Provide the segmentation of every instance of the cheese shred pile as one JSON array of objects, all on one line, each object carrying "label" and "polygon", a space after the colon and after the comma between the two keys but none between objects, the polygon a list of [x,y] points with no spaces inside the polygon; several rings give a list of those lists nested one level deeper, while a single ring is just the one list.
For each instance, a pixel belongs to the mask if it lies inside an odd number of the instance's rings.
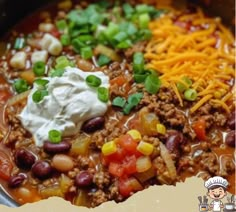
[{"label": "cheese shred pile", "polygon": [[[149,26],[153,35],[145,50],[145,59],[148,61],[147,68],[156,70],[161,74],[160,78],[164,86],[171,87],[177,95],[180,105],[183,106],[183,94],[177,90],[176,82],[184,84],[183,77],[187,77],[191,79],[193,83],[191,87],[197,91],[198,95],[197,99],[190,109],[191,113],[195,112],[203,105],[208,102],[216,107],[220,107],[229,113],[231,109],[234,96],[233,80],[235,77],[234,67],[235,69],[235,39],[231,32],[221,24],[220,18],[209,18],[205,17],[202,11],[198,8],[196,13],[190,14],[178,14],[174,11],[167,14],[162,17],[151,22]],[[173,19],[178,15],[178,20]]]}]

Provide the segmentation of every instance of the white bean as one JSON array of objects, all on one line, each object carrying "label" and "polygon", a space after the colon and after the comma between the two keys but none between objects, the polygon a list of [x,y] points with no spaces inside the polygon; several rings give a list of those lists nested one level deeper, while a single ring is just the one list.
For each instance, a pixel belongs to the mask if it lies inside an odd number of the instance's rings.
[{"label": "white bean", "polygon": [[37,62],[41,61],[46,63],[48,56],[48,52],[45,50],[41,50],[43,51],[37,51],[33,52],[31,56],[31,60],[33,64]]},{"label": "white bean", "polygon": [[52,160],[52,166],[59,171],[63,172],[67,172],[73,169],[74,165],[74,163],[71,157],[70,157],[66,155],[61,154],[57,154],[56,156],[55,154]]},{"label": "white bean", "polygon": [[62,50],[62,45],[58,39],[51,35],[47,33],[46,33],[43,37],[40,43],[42,49],[46,50],[51,54],[55,56],[56,56],[60,54]]},{"label": "white bean", "polygon": [[19,52],[18,52],[11,58],[10,63],[11,67],[18,69],[23,69],[25,68],[27,56],[25,52],[21,51]]}]

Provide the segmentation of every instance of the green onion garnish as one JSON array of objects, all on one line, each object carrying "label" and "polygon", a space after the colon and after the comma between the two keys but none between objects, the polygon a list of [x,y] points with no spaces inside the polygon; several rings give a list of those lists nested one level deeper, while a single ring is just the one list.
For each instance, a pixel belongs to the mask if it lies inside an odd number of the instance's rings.
[{"label": "green onion garnish", "polygon": [[131,104],[126,104],[123,109],[123,113],[126,115],[128,115],[135,106]]},{"label": "green onion garnish", "polygon": [[161,81],[157,75],[156,74],[152,74],[148,76],[147,77],[145,80],[145,87],[147,91],[151,94],[156,94],[160,88],[161,86]]},{"label": "green onion garnish", "polygon": [[48,91],[44,89],[40,90],[38,90],[33,93],[32,98],[35,103],[39,103],[42,99],[43,100],[44,97],[48,95]]},{"label": "green onion garnish", "polygon": [[101,54],[98,59],[97,62],[97,63],[100,67],[108,64],[111,62],[111,59],[108,57],[102,54]]},{"label": "green onion garnish", "polygon": [[176,83],[176,85],[179,91],[182,92],[183,92],[187,89],[192,85],[192,83],[191,79],[187,78],[189,77],[184,76],[181,80],[186,83],[184,84],[180,82]]},{"label": "green onion garnish", "polygon": [[99,87],[97,90],[98,95],[98,99],[103,102],[107,102],[109,99],[109,93],[107,88],[103,87]]},{"label": "green onion garnish", "polygon": [[33,71],[36,76],[42,76],[46,73],[45,72],[46,67],[44,62],[43,61],[40,61],[36,62],[33,66]]},{"label": "green onion garnish", "polygon": [[126,3],[124,4],[123,4],[122,8],[123,6],[123,10],[125,14],[126,18],[130,18],[134,12],[134,9],[130,4]]},{"label": "green onion garnish", "polygon": [[18,38],[16,38],[14,45],[14,49],[17,49],[18,50],[24,47],[25,45],[25,39],[20,37]]},{"label": "green onion garnish", "polygon": [[141,83],[145,82],[145,80],[150,73],[146,72],[147,73],[139,74],[134,74],[134,81],[137,83]]},{"label": "green onion garnish", "polygon": [[92,58],[93,54],[93,51],[91,47],[87,46],[88,47],[84,47],[80,49],[80,53],[82,58],[84,59],[88,59]]},{"label": "green onion garnish", "polygon": [[18,79],[14,82],[13,86],[17,93],[21,93],[27,91],[29,89],[29,85],[27,83],[24,79]]},{"label": "green onion garnish", "polygon": [[126,103],[126,99],[122,97],[117,96],[117,97],[113,99],[112,104],[114,106],[120,107],[123,108],[124,107]]},{"label": "green onion garnish", "polygon": [[140,52],[136,52],[133,57],[133,68],[136,73],[143,73],[144,71],[144,57],[142,53]]},{"label": "green onion garnish", "polygon": [[125,105],[123,109],[123,113],[127,115],[130,113],[132,109],[138,105],[141,100],[143,96],[143,94],[141,93],[133,93],[135,94],[131,94],[128,98],[127,104]]},{"label": "green onion garnish", "polygon": [[141,14],[139,17],[139,25],[141,29],[145,29],[148,28],[148,25],[150,21],[150,17],[148,13],[143,13],[145,14]]},{"label": "green onion garnish", "polygon": [[184,93],[184,98],[189,101],[193,101],[196,100],[197,96],[197,94],[196,90],[192,89],[187,89]]},{"label": "green onion garnish", "polygon": [[89,86],[94,87],[99,87],[100,86],[102,82],[100,78],[94,75],[88,75],[86,78],[86,82]]},{"label": "green onion garnish", "polygon": [[135,93],[130,95],[129,95],[128,99],[128,103],[133,104],[131,105],[137,106],[142,98],[143,96],[143,94],[141,93]]},{"label": "green onion garnish", "polygon": [[62,31],[67,28],[67,24],[65,20],[63,19],[56,22],[56,24],[57,30],[58,28],[61,32]]},{"label": "green onion garnish", "polygon": [[61,44],[64,46],[66,46],[70,45],[70,36],[66,34],[63,34],[60,38]]},{"label": "green onion garnish", "polygon": [[116,45],[117,48],[120,49],[126,49],[132,46],[132,44],[131,40],[127,39],[128,40],[123,41]]},{"label": "green onion garnish", "polygon": [[60,131],[56,130],[50,130],[48,133],[48,138],[51,143],[56,143],[54,144],[59,143],[60,143],[62,139],[62,135]]},{"label": "green onion garnish", "polygon": [[43,88],[45,88],[45,86],[50,82],[48,80],[44,79],[36,79],[34,82],[39,86]]},{"label": "green onion garnish", "polygon": [[60,77],[64,74],[64,70],[58,69],[59,70],[51,69],[49,73],[49,76],[52,77]]}]

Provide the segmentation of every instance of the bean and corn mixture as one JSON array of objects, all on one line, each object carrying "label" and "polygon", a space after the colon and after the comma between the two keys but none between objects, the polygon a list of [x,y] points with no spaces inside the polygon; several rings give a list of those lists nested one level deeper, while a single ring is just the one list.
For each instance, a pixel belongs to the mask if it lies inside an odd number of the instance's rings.
[{"label": "bean and corn mixture", "polygon": [[[209,18],[198,8],[190,5],[181,11],[156,5],[140,4],[131,1],[123,3],[118,1],[112,4],[106,1],[91,3],[83,1],[78,3],[65,0],[37,13],[14,28],[1,44],[0,73],[0,183],[9,194],[20,204],[37,201],[54,196],[59,196],[77,205],[93,207],[110,200],[123,201],[131,195],[152,185],[174,184],[191,176],[198,176],[204,179],[217,175],[225,177],[230,183],[229,191],[233,192],[235,188],[235,104],[234,95],[235,41],[230,31],[222,25],[219,18]],[[87,108],[95,106],[88,116]],[[85,94],[81,97],[75,96],[80,92]],[[39,110],[36,119],[33,112]],[[99,109],[100,114],[92,113]],[[23,127],[33,124],[32,128]],[[83,99],[81,103],[75,101]],[[68,101],[63,105],[64,100]]]}]

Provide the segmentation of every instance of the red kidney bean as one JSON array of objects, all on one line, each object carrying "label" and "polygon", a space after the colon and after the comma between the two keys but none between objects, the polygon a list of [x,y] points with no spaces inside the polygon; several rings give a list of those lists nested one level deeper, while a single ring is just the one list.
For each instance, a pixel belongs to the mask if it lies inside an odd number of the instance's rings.
[{"label": "red kidney bean", "polygon": [[46,141],[43,146],[44,151],[49,154],[51,154],[64,153],[69,151],[71,147],[71,144],[67,142],[61,142],[57,144],[52,143],[48,141]]},{"label": "red kidney bean", "polygon": [[24,169],[30,169],[35,162],[36,161],[36,157],[30,152],[28,150],[22,149],[18,149],[17,151],[16,149],[15,156],[15,162],[18,167]]},{"label": "red kidney bean", "polygon": [[105,122],[105,118],[103,117],[97,117],[90,119],[85,122],[82,127],[82,130],[88,133],[90,133],[100,129],[103,128]]},{"label": "red kidney bean", "polygon": [[93,178],[92,173],[91,175],[88,171],[84,171],[76,175],[75,180],[75,184],[79,187],[85,187],[90,186],[93,182]]},{"label": "red kidney bean", "polygon": [[228,146],[233,147],[235,147],[235,143],[236,131],[234,130],[233,130],[229,132],[226,137],[225,142]]},{"label": "red kidney bean", "polygon": [[50,162],[44,161],[38,161],[33,165],[31,170],[34,176],[41,180],[46,179],[50,177],[52,173],[52,168],[50,164],[48,163]]},{"label": "red kidney bean", "polygon": [[165,144],[167,149],[172,153],[176,154],[177,157],[181,156],[180,155],[180,146],[183,141],[183,134],[179,132],[176,131],[175,133],[172,133],[169,135],[168,136]]},{"label": "red kidney bean", "polygon": [[235,128],[235,119],[236,119],[235,115],[235,111],[231,114],[230,115],[228,118],[228,119],[227,123],[230,129],[234,130]]},{"label": "red kidney bean", "polygon": [[9,187],[14,188],[19,187],[23,182],[26,178],[27,177],[23,174],[19,174],[14,176],[13,176],[9,179],[8,184]]}]

